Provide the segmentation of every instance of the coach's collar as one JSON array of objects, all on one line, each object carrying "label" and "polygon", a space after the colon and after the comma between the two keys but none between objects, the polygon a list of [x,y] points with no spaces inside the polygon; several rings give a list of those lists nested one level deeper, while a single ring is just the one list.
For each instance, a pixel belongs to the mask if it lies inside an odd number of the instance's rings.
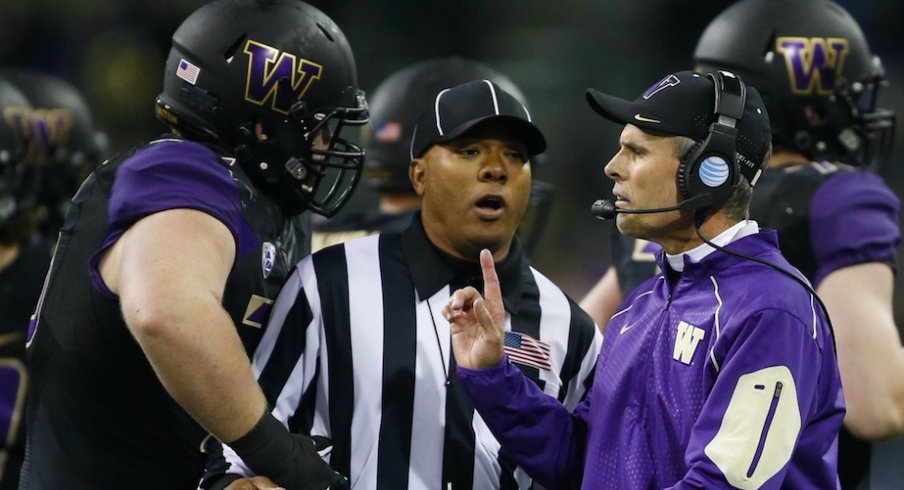
[{"label": "coach's collar", "polygon": [[[483,284],[481,270],[478,262],[467,261],[450,256],[435,246],[428,238],[421,222],[421,215],[419,211],[414,215],[409,226],[402,234],[402,245],[404,254],[409,267],[418,296],[422,300],[432,296],[441,289],[450,284],[453,290],[467,286],[474,286],[482,293]],[[496,269],[500,282],[505,309],[511,313],[517,313],[517,308],[522,292],[522,275],[527,272],[520,243],[515,236],[506,259],[496,263]]]}]

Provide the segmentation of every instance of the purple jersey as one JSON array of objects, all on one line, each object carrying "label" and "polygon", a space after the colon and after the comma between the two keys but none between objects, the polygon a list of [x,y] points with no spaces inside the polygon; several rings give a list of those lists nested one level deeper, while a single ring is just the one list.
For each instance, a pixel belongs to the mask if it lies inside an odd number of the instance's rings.
[{"label": "purple jersey", "polygon": [[[593,387],[584,402],[572,413],[531,386],[507,360],[488,370],[459,370],[459,377],[482,416],[504,447],[537,481],[550,488],[578,487],[589,489],[706,488],[768,488],[823,489],[836,487],[837,436],[845,410],[831,332],[811,294],[790,277],[761,264],[716,251],[696,263],[685,257],[685,269],[672,285],[662,273],[648,280],[627,297],[611,321],[597,365]],[[730,243],[730,249],[793,270],[778,251],[775,232],[761,232]],[[656,256],[660,269],[667,270],[662,252]]]},{"label": "purple jersey", "polygon": [[815,192],[810,207],[809,223],[811,238],[810,242],[817,267],[813,282],[816,286],[831,272],[849,266],[872,262],[886,263],[895,268],[896,250],[900,240],[898,221],[900,202],[878,175],[860,171],[836,171],[837,175],[827,179]]},{"label": "purple jersey", "polygon": [[240,166],[209,148],[189,141],[161,140],[119,155],[94,170],[75,195],[61,231],[28,345],[29,383],[26,418],[28,439],[21,486],[32,490],[51,489],[91,490],[100,488],[177,489],[196,488],[204,465],[203,445],[212,438],[168,394],[124,321],[118,299],[106,288],[97,273],[97,257],[131,226],[145,216],[170,209],[195,209],[221,221],[234,236],[236,255],[223,289],[222,306],[232,320],[247,351],[252,353],[261,335],[261,324],[292,266],[308,249],[301,216],[285,217],[275,203],[254,188]]},{"label": "purple jersey", "polygon": [[113,245],[130,226],[145,216],[170,209],[185,208],[201,211],[221,221],[235,237],[236,259],[257,247],[257,239],[242,215],[239,199],[238,183],[220,161],[221,157],[200,144],[184,140],[159,140],[140,149],[118,169],[116,184],[112,190],[108,207],[109,228],[102,246],[90,260],[90,273],[94,285],[106,294],[115,298],[100,278],[97,269],[99,259],[108,248]]}]

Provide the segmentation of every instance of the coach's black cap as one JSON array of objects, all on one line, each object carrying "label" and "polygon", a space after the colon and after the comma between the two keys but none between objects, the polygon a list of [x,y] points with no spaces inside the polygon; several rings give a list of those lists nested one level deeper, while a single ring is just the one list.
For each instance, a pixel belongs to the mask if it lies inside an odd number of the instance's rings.
[{"label": "coach's black cap", "polygon": [[[588,89],[586,94],[589,105],[598,113],[609,120],[623,124],[632,124],[643,129],[688,137],[698,142],[706,139],[714,119],[715,88],[713,79],[705,74],[684,71],[670,74],[649,88],[632,102],[605,94],[593,89]],[[740,171],[749,181],[753,181],[762,163],[771,142],[771,130],[765,105],[755,88],[748,86],[746,90],[746,100],[741,117],[737,122],[736,152],[740,155]],[[734,76],[723,71],[723,76]]]},{"label": "coach's black cap", "polygon": [[487,80],[475,80],[441,91],[436,96],[431,107],[422,114],[415,128],[412,140],[411,158],[421,157],[431,145],[454,140],[488,121],[503,121],[508,124],[520,142],[524,144],[529,155],[541,154],[546,148],[546,140],[539,128],[532,123],[530,114],[518,100],[494,83]]}]

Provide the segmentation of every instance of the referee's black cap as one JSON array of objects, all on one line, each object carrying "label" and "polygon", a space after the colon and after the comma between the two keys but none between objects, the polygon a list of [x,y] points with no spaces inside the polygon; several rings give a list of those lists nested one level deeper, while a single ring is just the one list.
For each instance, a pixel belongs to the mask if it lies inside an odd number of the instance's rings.
[{"label": "referee's black cap", "polygon": [[532,123],[531,115],[521,102],[489,80],[475,80],[441,91],[436,96],[431,107],[424,112],[419,119],[412,139],[411,158],[421,157],[432,145],[450,141],[465,135],[470,131],[490,121],[503,121],[510,127],[514,134],[526,147],[528,154],[532,156],[544,152],[546,148],[546,140],[540,129]]}]

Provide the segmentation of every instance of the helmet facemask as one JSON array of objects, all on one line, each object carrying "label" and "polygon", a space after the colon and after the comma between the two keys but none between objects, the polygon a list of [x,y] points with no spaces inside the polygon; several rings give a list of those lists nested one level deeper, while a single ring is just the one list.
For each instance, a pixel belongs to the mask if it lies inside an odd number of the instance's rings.
[{"label": "helmet facemask", "polygon": [[[862,143],[857,154],[852,155],[852,160],[860,165],[872,170],[878,170],[881,163],[888,160],[893,149],[896,124],[895,113],[891,110],[878,107],[878,94],[881,88],[887,86],[888,82],[881,72],[866,83],[860,82],[855,82],[852,87],[853,97],[848,97],[848,104],[855,109],[853,129],[858,131]],[[881,64],[875,56],[875,63],[881,68]]]},{"label": "helmet facemask", "polygon": [[308,209],[327,217],[333,216],[349,199],[360,178],[364,162],[364,150],[343,136],[343,131],[350,126],[361,126],[368,122],[367,106],[363,92],[354,91],[354,106],[319,109],[308,109],[303,99],[294,103],[286,117],[276,121],[261,120],[265,139],[247,130],[242,144],[236,152],[244,166],[259,187],[273,198],[286,214],[294,215]]},{"label": "helmet facemask", "polygon": [[877,170],[880,164],[888,158],[892,150],[896,121],[893,111],[877,107],[877,98],[880,87],[888,83],[878,74],[869,80],[850,82],[840,78],[835,81],[836,90],[829,97],[813,98],[785,108],[789,121],[797,121],[793,141],[783,141],[780,127],[776,129],[776,140],[814,160],[835,160],[855,166]]}]

